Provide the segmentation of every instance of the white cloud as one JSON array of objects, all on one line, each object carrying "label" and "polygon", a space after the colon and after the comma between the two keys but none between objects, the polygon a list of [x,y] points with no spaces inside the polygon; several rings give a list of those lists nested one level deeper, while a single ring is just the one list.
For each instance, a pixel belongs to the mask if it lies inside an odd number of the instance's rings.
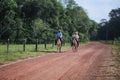
[{"label": "white cloud", "polygon": [[86,10],[87,10],[88,15],[91,19],[97,21],[95,22],[100,22],[100,20],[104,18],[105,19],[109,20],[109,19],[108,15],[111,10],[113,9],[120,8],[120,1],[118,0],[75,0],[77,4],[81,6]]}]

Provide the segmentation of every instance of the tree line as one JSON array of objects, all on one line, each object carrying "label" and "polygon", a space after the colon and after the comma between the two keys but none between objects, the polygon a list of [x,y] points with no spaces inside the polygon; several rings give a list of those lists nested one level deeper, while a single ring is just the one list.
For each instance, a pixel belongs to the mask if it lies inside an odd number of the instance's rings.
[{"label": "tree line", "polygon": [[[86,41],[90,39],[91,35],[89,34],[90,30],[96,28],[95,26],[98,26],[96,22],[89,19],[89,18],[85,10],[80,6],[78,6],[74,0],[1,0],[0,3],[0,38],[1,40],[12,39],[14,43],[15,42],[21,39],[27,39],[27,41],[31,41],[34,39],[42,39],[43,41],[47,39],[48,40],[55,39],[55,34],[59,28],[60,29],[61,29],[63,33],[63,39],[67,41],[67,39],[68,41],[73,33],[73,32],[78,31],[80,36],[80,40]],[[95,35],[91,36],[94,37]],[[94,31],[95,33],[97,32],[95,31]]]},{"label": "tree line", "polygon": [[99,24],[89,18],[86,11],[73,0],[0,0],[0,40],[7,40],[8,38],[13,41],[11,42],[17,43],[15,42],[20,42],[20,40],[26,39],[28,43],[34,42],[35,39],[41,40],[41,42],[53,40],[55,39],[55,35],[58,29],[61,29],[63,33],[63,37],[64,41],[69,41],[71,37],[71,36],[75,31],[79,31],[80,41],[84,41],[102,39],[106,39],[106,35],[107,37],[107,39],[113,39],[120,36],[119,28],[118,24],[119,25],[120,16],[119,9],[117,10],[112,10],[110,14],[110,21],[105,22],[105,20]]},{"label": "tree line", "polygon": [[106,19],[102,19],[100,25],[100,27],[98,31],[98,38],[104,40],[112,40],[119,39],[120,41],[120,8],[116,8],[118,9],[112,9],[109,14],[110,19],[107,21]]}]

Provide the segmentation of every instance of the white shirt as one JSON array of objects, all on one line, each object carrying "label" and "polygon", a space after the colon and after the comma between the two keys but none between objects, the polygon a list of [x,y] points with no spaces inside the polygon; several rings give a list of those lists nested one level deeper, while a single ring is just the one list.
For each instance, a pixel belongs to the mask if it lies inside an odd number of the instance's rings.
[{"label": "white shirt", "polygon": [[78,40],[79,39],[79,35],[75,34],[74,35],[73,33],[72,38],[76,38]]}]

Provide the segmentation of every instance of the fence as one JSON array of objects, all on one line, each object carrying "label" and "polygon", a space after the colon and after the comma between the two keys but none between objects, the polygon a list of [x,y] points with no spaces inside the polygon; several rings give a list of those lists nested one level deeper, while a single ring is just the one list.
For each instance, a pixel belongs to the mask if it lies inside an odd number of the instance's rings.
[{"label": "fence", "polygon": [[26,52],[24,51],[31,52],[36,52],[42,50],[44,47],[44,49],[53,48],[54,46],[54,40],[44,41],[44,43],[37,39],[34,39],[29,45],[26,39],[20,40],[18,44],[18,42],[14,42],[13,40],[7,39],[9,40],[0,41],[0,53],[4,53],[17,52]]},{"label": "fence", "polygon": [[120,45],[120,40],[111,40],[113,41],[108,40],[110,41],[105,41],[105,43],[117,45]]},{"label": "fence", "polygon": [[[7,39],[8,40],[4,40],[2,41],[1,39],[0,44],[0,53],[9,53],[24,52],[38,52],[43,50],[44,48],[44,50],[47,49],[45,50],[49,49],[53,49],[54,48],[54,44],[55,44],[54,40],[43,40],[43,41],[38,39],[34,39],[30,41],[29,41],[25,39],[17,40],[20,42],[17,42],[13,40]],[[62,42],[64,43],[63,45],[65,45],[65,44],[66,41]],[[68,41],[67,42],[68,44]]]}]

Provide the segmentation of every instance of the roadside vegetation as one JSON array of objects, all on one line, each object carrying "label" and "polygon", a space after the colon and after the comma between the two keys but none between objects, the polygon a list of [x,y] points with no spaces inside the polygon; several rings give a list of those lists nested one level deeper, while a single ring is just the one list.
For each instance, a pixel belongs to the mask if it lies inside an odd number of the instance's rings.
[{"label": "roadside vegetation", "polygon": [[[40,56],[48,53],[56,53],[57,48],[56,48],[55,44],[54,46],[51,44],[47,44],[47,48],[44,47],[44,44],[40,44],[38,45],[38,49],[39,50],[35,51],[35,45],[33,44],[27,44],[26,47],[26,51],[23,51],[23,45],[19,44],[20,45],[13,45],[13,44],[9,46],[9,52],[7,52],[7,46],[5,45],[0,45],[0,65],[13,61],[19,60],[20,59],[24,59],[30,57]],[[62,51],[66,50],[71,48],[70,45],[71,44],[66,44],[62,47]]]},{"label": "roadside vegetation", "polygon": [[114,73],[116,80],[120,80],[120,40],[118,41],[116,41],[112,46],[112,53],[114,60],[115,65],[114,63],[115,70],[115,75]]},{"label": "roadside vegetation", "polygon": [[[25,51],[23,51],[23,45],[21,44],[12,44],[10,45],[9,46],[9,52],[7,52],[7,46],[5,45],[0,45],[0,65],[2,65],[8,63],[12,61],[15,61],[28,58],[31,57],[41,56],[49,53],[57,53],[57,49],[56,45],[51,44],[47,44],[47,48],[46,49],[44,44],[38,44],[38,48],[36,52],[35,48],[35,44],[27,44],[26,47]],[[66,43],[64,46],[63,44],[62,51],[65,51],[71,48],[70,44],[69,43]],[[80,47],[82,45],[88,44],[86,43],[80,43]]]},{"label": "roadside vegetation", "polygon": [[106,43],[110,45],[111,45],[112,50],[111,53],[112,54],[112,58],[109,62],[110,65],[108,67],[108,72],[110,76],[111,74],[112,80],[120,80],[120,38],[110,41],[103,41],[101,42]]},{"label": "roadside vegetation", "polygon": [[114,40],[104,41],[100,41],[100,42],[110,45],[112,49],[111,54],[111,59],[107,61],[108,66],[107,67],[107,73],[105,74],[107,77],[107,79],[105,80],[120,80],[120,38],[118,38]]}]

